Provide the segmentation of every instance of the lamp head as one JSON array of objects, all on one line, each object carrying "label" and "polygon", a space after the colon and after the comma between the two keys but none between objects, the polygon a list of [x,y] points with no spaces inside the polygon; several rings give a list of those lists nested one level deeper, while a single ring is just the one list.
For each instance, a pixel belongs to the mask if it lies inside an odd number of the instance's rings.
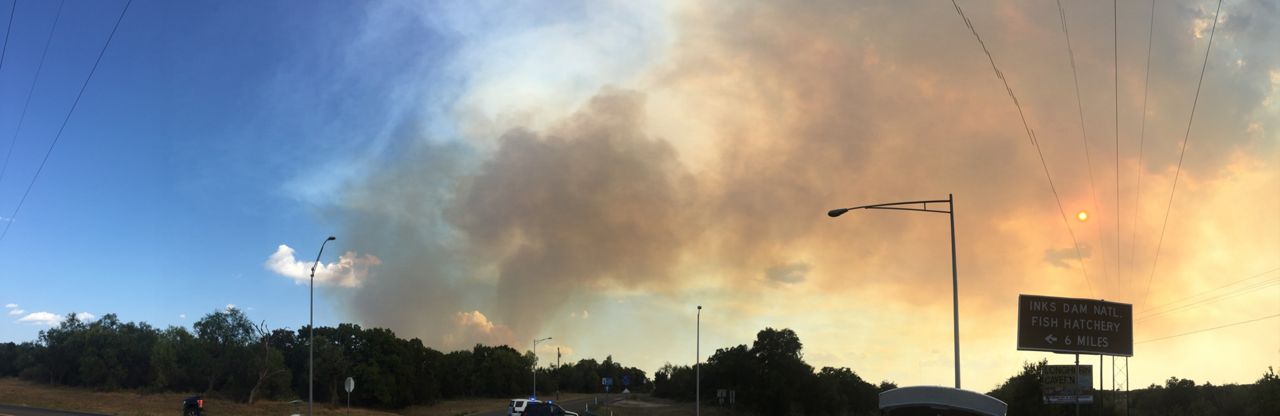
[{"label": "lamp head", "polygon": [[701,310],[702,308],[701,304],[700,306],[699,304],[697,307],[698,310]]},{"label": "lamp head", "polygon": [[336,237],[332,236],[330,236],[325,240],[328,241],[332,241],[336,240]]},{"label": "lamp head", "polygon": [[835,209],[828,211],[827,215],[832,218],[837,217],[849,211],[851,209],[847,208],[837,208],[839,209]]}]

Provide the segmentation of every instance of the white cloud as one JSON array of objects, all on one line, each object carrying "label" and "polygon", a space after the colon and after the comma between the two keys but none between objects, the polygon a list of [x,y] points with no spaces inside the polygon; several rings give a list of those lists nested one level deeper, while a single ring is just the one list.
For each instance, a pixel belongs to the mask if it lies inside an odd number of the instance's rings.
[{"label": "white cloud", "polygon": [[228,303],[225,307],[226,310],[229,311],[236,309],[238,307],[234,304]]},{"label": "white cloud", "polygon": [[6,308],[13,309],[18,307],[18,305],[13,303],[9,303],[5,305]]},{"label": "white cloud", "polygon": [[[335,285],[345,287],[360,287],[368,277],[370,267],[379,265],[381,261],[378,257],[367,254],[362,256],[350,251],[340,256],[337,262],[319,264],[315,271],[315,280],[318,285]],[[310,272],[312,263],[296,259],[294,249],[282,244],[268,259],[264,265],[267,269],[282,276],[294,279],[296,283],[305,284],[310,280]]]},{"label": "white cloud", "polygon": [[35,312],[27,315],[19,319],[17,322],[22,323],[26,323],[38,325],[44,325],[53,326],[58,324],[63,319],[58,315],[53,313],[41,311],[43,312]]},{"label": "white cloud", "polygon": [[488,345],[516,345],[514,333],[507,326],[493,323],[479,310],[468,312],[456,312],[453,319],[454,328],[452,332],[444,334],[443,341],[447,348],[466,348],[476,343]]},{"label": "white cloud", "polygon": [[26,312],[25,311],[24,309],[11,309],[8,314],[11,315],[21,315]]},{"label": "white cloud", "polygon": [[75,314],[76,318],[82,321],[90,321],[96,319],[96,315],[89,312],[80,312]]},{"label": "white cloud", "polygon": [[186,314],[180,314],[177,316],[181,319],[186,319]]}]

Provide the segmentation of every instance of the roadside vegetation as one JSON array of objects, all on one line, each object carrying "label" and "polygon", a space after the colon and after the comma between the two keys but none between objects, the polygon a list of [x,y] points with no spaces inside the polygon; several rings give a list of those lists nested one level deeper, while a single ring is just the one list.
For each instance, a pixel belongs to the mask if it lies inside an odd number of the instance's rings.
[{"label": "roadside vegetation", "polygon": [[[88,323],[70,315],[57,326],[41,332],[35,342],[0,343],[0,377],[18,377],[24,380],[56,386],[82,387],[98,391],[200,394],[207,397],[252,405],[263,399],[286,401],[308,397],[308,328],[274,330],[253,322],[240,310],[232,309],[208,313],[191,327],[155,328],[145,323],[121,322],[113,313]],[[471,349],[445,353],[425,346],[419,339],[401,339],[388,329],[342,324],[335,327],[315,327],[315,401],[335,406],[347,402],[343,382],[349,376],[357,380],[357,387],[349,398],[354,406],[399,410],[414,405],[430,405],[446,400],[524,397],[531,393],[534,355],[508,347],[476,345]],[[595,393],[602,390],[601,379],[629,377],[632,391],[648,391],[652,386],[644,371],[618,363],[607,357],[603,362],[591,359],[539,368],[538,392],[543,395],[561,392]]]},{"label": "roadside vegetation", "polygon": [[[169,414],[187,394],[201,394],[223,414],[286,414],[290,400],[307,398],[308,329],[271,329],[253,322],[241,311],[233,309],[208,313],[190,328],[173,326],[161,330],[145,323],[121,322],[113,313],[87,323],[70,314],[57,326],[41,332],[36,342],[0,343],[0,403],[121,414]],[[390,330],[343,324],[315,329],[315,399],[327,413],[342,410],[347,399],[342,383],[348,375],[358,381],[350,399],[358,414],[376,414],[380,410],[412,415],[460,415],[503,408],[511,397],[526,397],[532,388],[533,354],[504,346],[475,345],[472,349],[445,353],[425,346],[419,339],[401,339]],[[815,368],[804,361],[799,336],[790,329],[765,328],[751,344],[717,349],[701,367],[702,407],[711,414],[806,415],[876,415],[879,392],[898,387],[892,381],[868,382],[847,366]],[[613,378],[616,393],[625,377],[636,400],[614,403],[607,408],[619,415],[689,414],[694,400],[696,368],[666,364],[650,379],[644,371],[623,365],[609,357],[537,368],[539,395],[545,397],[560,392],[567,398],[602,392],[601,378]],[[1280,415],[1280,377],[1270,368],[1253,384],[1220,386],[1172,377],[1163,384],[1130,391],[1128,413],[1118,394],[1102,392],[1100,409],[1088,405],[1083,413],[1109,415]],[[1042,404],[1039,378],[1047,361],[1025,364],[1022,370],[987,394],[1009,403],[1009,415],[1074,415],[1072,406]],[[719,395],[733,393],[735,403]]]},{"label": "roadside vegetation", "polygon": [[[1162,385],[1153,384],[1141,389],[1133,389],[1129,392],[1127,413],[1122,393],[1101,392],[1101,410],[1092,405],[1082,405],[1082,414],[1113,416],[1111,415],[1133,415],[1137,416],[1156,415],[1183,416],[1218,415],[1269,416],[1280,415],[1280,378],[1271,367],[1254,384],[1238,385],[1214,385],[1210,383],[1197,384],[1194,380],[1171,377]],[[1026,363],[1020,373],[1010,378],[988,394],[1009,404],[1009,415],[1075,415],[1074,407],[1070,405],[1045,405],[1041,399],[1040,378],[1047,361],[1035,363]]]}]

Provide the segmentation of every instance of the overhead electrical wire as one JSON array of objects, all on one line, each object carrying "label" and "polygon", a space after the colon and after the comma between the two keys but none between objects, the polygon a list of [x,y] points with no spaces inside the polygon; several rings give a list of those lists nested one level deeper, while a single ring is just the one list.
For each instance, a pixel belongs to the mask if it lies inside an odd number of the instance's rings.
[{"label": "overhead electrical wire", "polygon": [[38,167],[17,205],[14,209],[6,222],[3,230],[0,234],[0,242],[4,239],[33,187],[48,161],[67,125],[94,74],[113,39],[132,1],[128,0],[119,15],[106,41],[100,51],[73,102]]},{"label": "overhead electrical wire", "polygon": [[10,38],[13,20],[14,15],[16,11],[16,6],[17,0],[13,0],[5,32],[5,39],[1,48],[0,46],[0,69],[2,69],[7,53],[7,48]]},{"label": "overhead electrical wire", "polygon": [[1161,309],[1208,294],[1215,291],[1223,289],[1256,279],[1280,270],[1280,266],[1272,269],[1257,273],[1248,277],[1231,282],[1200,293],[1153,307],[1148,308],[1137,313],[1134,315],[1143,315],[1150,314]]},{"label": "overhead electrical wire", "polygon": [[1219,329],[1241,325],[1273,318],[1280,317],[1280,313],[1261,317],[1227,324],[1214,327],[1206,328],[1162,337],[1144,340],[1135,342],[1135,344],[1139,344],[1170,339]]},{"label": "overhead electrical wire", "polygon": [[952,0],[953,5],[960,18],[962,19],[977,41],[986,55],[996,76],[1004,85],[1007,93],[1017,110],[1025,132],[1029,140],[1036,150],[1053,195],[1057,203],[1062,220],[1072,240],[1083,275],[1090,292],[1095,292],[1084,264],[1078,241],[1071,227],[1046,162],[1042,151],[1038,143],[1034,130],[1030,128],[1020,103],[1004,75],[998,68],[990,51],[973,25],[956,1]]},{"label": "overhead electrical wire", "polygon": [[1158,262],[1164,236],[1167,229],[1168,220],[1177,186],[1185,154],[1191,128],[1196,110],[1205,72],[1215,33],[1222,2],[1219,0],[1215,11],[1213,24],[1206,48],[1201,70],[1187,126],[1185,131],[1178,162],[1173,181],[1167,206],[1150,273],[1147,286],[1143,298],[1143,303],[1149,297],[1151,286]]},{"label": "overhead electrical wire", "polygon": [[[1082,142],[1086,159],[1086,166],[1090,182],[1090,188],[1094,211],[1100,213],[1101,209],[1097,196],[1094,176],[1092,166],[1091,154],[1087,137],[1087,130],[1083,110],[1075,58],[1069,30],[1069,26],[1065,11],[1060,0],[1056,0],[1062,29],[1066,40],[1067,52],[1072,73],[1081,131]],[[1109,270],[1105,251],[1101,250],[1103,239],[1100,221],[1094,221],[1096,233],[1098,240],[1099,254],[1102,258],[1103,281],[1110,281]]]},{"label": "overhead electrical wire", "polygon": [[57,15],[47,37],[33,80],[27,92],[17,126],[14,131],[5,154],[3,162],[0,165],[0,182],[2,182],[5,175],[16,140],[24,124],[25,119],[34,89],[39,80],[42,69],[46,59],[48,49],[59,22],[65,0],[61,0],[59,4]]},{"label": "overhead electrical wire", "polygon": [[1159,316],[1174,312],[1188,309],[1230,298],[1254,292],[1274,286],[1280,285],[1280,278],[1271,278],[1273,279],[1264,280],[1233,291],[1201,299],[1188,303],[1160,311],[1156,311],[1142,316],[1135,317],[1135,322],[1147,320]]},{"label": "overhead electrical wire", "polygon": [[[1136,252],[1137,230],[1139,226],[1138,220],[1139,216],[1142,184],[1144,144],[1145,140],[1145,127],[1149,89],[1150,67],[1154,22],[1155,0],[1151,0],[1151,4],[1146,65],[1146,71],[1144,77],[1144,93],[1137,166],[1136,173],[1136,189],[1134,193],[1131,245],[1128,267],[1132,276],[1134,259]],[[1132,290],[1132,281],[1129,281],[1129,290]]]},{"label": "overhead electrical wire", "polygon": [[1115,229],[1115,255],[1116,287],[1119,292],[1121,278],[1120,267],[1120,159],[1119,122],[1119,100],[1118,77],[1119,66],[1118,55],[1118,0],[1113,0],[1113,63],[1115,120],[1114,124],[1115,144],[1115,215],[1114,219]]}]

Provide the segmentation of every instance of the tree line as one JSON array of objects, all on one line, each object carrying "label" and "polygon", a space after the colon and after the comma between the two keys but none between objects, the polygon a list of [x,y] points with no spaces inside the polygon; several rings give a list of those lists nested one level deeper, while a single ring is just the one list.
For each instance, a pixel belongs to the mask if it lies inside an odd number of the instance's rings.
[{"label": "tree line", "polygon": [[[1095,398],[1099,405],[1082,405],[1081,414],[1114,416],[1125,415],[1145,416],[1149,415],[1176,416],[1238,415],[1253,416],[1280,415],[1280,378],[1271,367],[1254,384],[1242,385],[1233,384],[1216,386],[1211,383],[1197,384],[1194,380],[1171,377],[1163,385],[1151,384],[1147,388],[1133,390],[1128,393],[1126,405],[1123,392],[1097,391]],[[1043,402],[1041,395],[1041,377],[1048,360],[1035,363],[1025,363],[1021,372],[1007,380],[988,394],[1008,403],[1008,415],[1073,415],[1075,410],[1073,405],[1050,405]]]},{"label": "tree line", "polygon": [[[97,389],[189,392],[253,403],[260,399],[307,398],[309,328],[272,330],[261,323],[255,324],[239,309],[210,312],[189,328],[176,326],[160,329],[144,323],[122,322],[113,313],[89,322],[70,314],[57,326],[41,332],[35,342],[0,343],[0,377],[18,377],[37,382]],[[532,389],[535,355],[505,346],[476,345],[471,349],[445,353],[425,346],[419,339],[402,339],[389,329],[343,324],[333,327],[315,327],[315,401],[336,404],[346,400],[343,382],[347,376],[357,379],[357,387],[350,397],[353,404],[372,407],[399,408],[457,398],[486,397],[527,397]],[[719,391],[734,392],[736,410],[763,415],[877,415],[878,393],[898,386],[886,380],[873,385],[845,366],[816,369],[803,360],[801,339],[792,330],[767,328],[759,332],[750,347],[744,344],[716,350],[701,367],[701,396],[705,407],[720,404]],[[1254,384],[1217,386],[1174,377],[1164,383],[1129,392],[1127,410],[1118,393],[1101,392],[1099,407],[1088,406],[1086,414],[1119,415],[1280,415],[1280,377],[1271,368]],[[539,396],[562,392],[601,393],[601,378],[613,378],[615,392],[621,390],[624,377],[631,381],[631,392],[651,392],[656,396],[693,402],[697,368],[666,364],[649,379],[644,371],[615,362],[611,356],[602,361],[592,359],[537,367]],[[1009,403],[1009,415],[1074,415],[1072,406],[1043,404],[1040,385],[1046,361],[1031,363],[987,394]]]},{"label": "tree line", "polygon": [[[107,390],[130,389],[148,391],[190,392],[252,403],[261,399],[307,398],[309,328],[273,330],[251,320],[238,308],[208,313],[190,328],[177,326],[160,329],[146,323],[121,322],[114,313],[89,322],[70,314],[57,326],[41,332],[35,342],[0,343],[0,377],[16,376],[35,382]],[[479,397],[527,397],[532,391],[535,356],[531,351],[520,352],[508,346],[475,345],[472,349],[445,353],[425,346],[419,338],[405,339],[386,328],[368,328],[346,323],[333,327],[316,327],[314,350],[314,393],[316,402],[336,404],[347,399],[343,383],[348,376],[358,381],[349,399],[356,405],[391,408],[431,404],[443,399]],[[555,366],[537,367],[539,395],[565,391],[593,393],[601,390],[601,378],[629,378],[632,391],[647,391],[653,387],[644,371],[615,362],[610,355],[603,362],[587,359]]]},{"label": "tree line", "polygon": [[[763,415],[786,415],[790,414],[823,415],[870,414],[878,410],[878,392],[898,387],[894,383],[886,381],[875,384],[868,383],[852,370],[844,367],[824,367],[817,371],[803,360],[802,344],[797,334],[790,329],[767,328],[759,332],[750,348],[744,344],[729,348],[718,349],[701,368],[702,401],[707,405],[720,405],[719,390],[733,391],[737,408]],[[655,373],[653,395],[687,401],[694,401],[697,368],[690,366],[675,366],[667,364]]]},{"label": "tree line", "polygon": [[[792,330],[767,328],[759,332],[750,348],[745,344],[717,350],[701,367],[701,398],[704,407],[720,405],[719,390],[735,391],[737,409],[759,415],[878,415],[878,393],[897,387],[893,382],[883,381],[876,385],[866,381],[848,368],[824,367],[817,370],[803,361],[801,340]],[[1124,416],[1280,415],[1280,377],[1270,368],[1254,384],[1216,386],[1210,383],[1198,385],[1192,380],[1172,377],[1163,384],[1129,391],[1127,405],[1121,392],[1097,391],[1098,406],[1085,405],[1080,414],[1114,416]],[[1042,395],[1041,380],[1047,361],[1026,363],[1021,371],[986,394],[1006,402],[1009,416],[1074,415],[1074,406],[1045,404]],[[694,401],[697,368],[667,364],[655,373],[653,395],[686,401]]]}]

